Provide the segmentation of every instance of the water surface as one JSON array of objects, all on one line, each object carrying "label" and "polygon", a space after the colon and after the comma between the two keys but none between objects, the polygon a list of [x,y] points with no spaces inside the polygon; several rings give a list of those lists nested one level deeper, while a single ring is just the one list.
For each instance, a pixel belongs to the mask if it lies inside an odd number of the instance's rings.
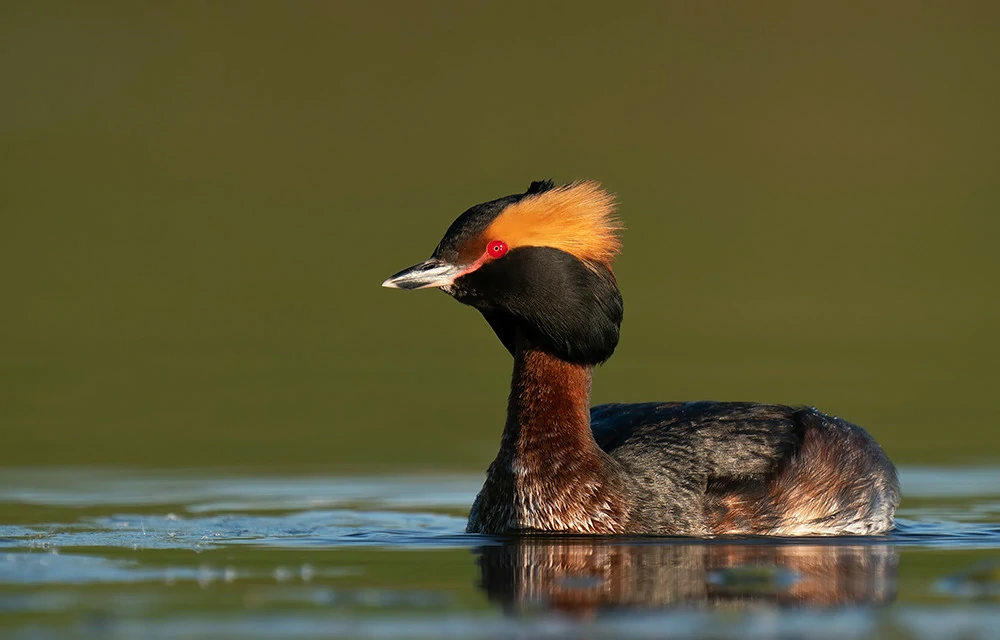
[{"label": "water surface", "polygon": [[464,534],[464,516],[481,479],[468,475],[256,477],[201,473],[146,474],[90,469],[0,472],[0,605],[3,634],[15,637],[316,637],[495,638],[519,635],[530,637],[760,637],[1000,637],[1000,468],[955,469],[910,467],[900,470],[906,495],[897,531],[885,537],[790,540],[645,538],[495,537]]}]

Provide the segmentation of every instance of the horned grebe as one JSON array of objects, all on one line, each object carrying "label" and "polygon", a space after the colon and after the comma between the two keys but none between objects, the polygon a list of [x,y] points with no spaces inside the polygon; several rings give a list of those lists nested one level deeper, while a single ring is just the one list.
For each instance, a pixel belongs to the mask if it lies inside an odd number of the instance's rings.
[{"label": "horned grebe", "polygon": [[895,468],[877,443],[862,428],[809,407],[727,402],[608,404],[589,408],[593,368],[611,357],[618,341],[624,306],[610,265],[620,249],[614,197],[590,180],[562,186],[534,181],[525,192],[473,206],[455,220],[429,259],[389,278],[382,286],[406,289],[438,287],[459,301],[478,309],[515,360],[501,448],[471,509],[467,531],[483,533],[552,532],[598,534],[718,535],[722,534],[811,535],[878,534],[892,529],[900,494]]}]

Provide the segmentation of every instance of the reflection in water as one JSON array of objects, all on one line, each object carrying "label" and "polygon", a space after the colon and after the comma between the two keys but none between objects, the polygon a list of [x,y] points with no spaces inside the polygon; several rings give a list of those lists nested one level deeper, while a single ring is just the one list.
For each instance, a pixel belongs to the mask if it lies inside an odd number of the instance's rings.
[{"label": "reflection in water", "polygon": [[587,615],[622,608],[663,608],[677,606],[736,607],[753,604],[826,607],[849,604],[886,604],[895,598],[898,552],[888,544],[815,544],[738,541],[660,542],[526,537],[479,549],[482,585],[490,600],[500,603],[508,613],[544,609]]}]

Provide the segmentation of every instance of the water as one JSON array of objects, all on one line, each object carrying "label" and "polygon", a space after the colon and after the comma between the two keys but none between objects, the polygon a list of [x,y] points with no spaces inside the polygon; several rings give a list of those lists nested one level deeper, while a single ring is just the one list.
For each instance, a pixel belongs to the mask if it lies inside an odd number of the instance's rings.
[{"label": "water", "polygon": [[451,475],[340,477],[253,477],[72,469],[0,473],[0,628],[5,637],[221,638],[226,637],[476,638],[533,637],[769,638],[774,637],[1000,637],[1000,467],[961,469],[905,467],[900,472],[907,499],[899,513],[899,529],[888,537],[796,540],[529,537],[503,538],[464,534],[464,514],[479,486],[479,476]]}]

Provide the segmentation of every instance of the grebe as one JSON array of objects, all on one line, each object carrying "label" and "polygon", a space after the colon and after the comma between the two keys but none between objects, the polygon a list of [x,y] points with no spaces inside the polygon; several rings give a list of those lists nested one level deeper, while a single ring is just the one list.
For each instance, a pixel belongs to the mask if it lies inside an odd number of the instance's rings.
[{"label": "grebe", "polygon": [[438,288],[480,311],[515,361],[501,448],[470,511],[467,532],[495,534],[542,532],[703,536],[733,534],[796,536],[813,535],[880,534],[892,529],[900,494],[895,468],[877,443],[862,428],[809,407],[727,402],[683,402],[589,405],[593,368],[610,358],[618,342],[624,306],[610,265],[620,249],[614,197],[591,180],[556,187],[551,181],[537,181],[523,193],[492,200],[468,209],[452,223],[430,258],[383,281],[385,287],[407,289]]}]

